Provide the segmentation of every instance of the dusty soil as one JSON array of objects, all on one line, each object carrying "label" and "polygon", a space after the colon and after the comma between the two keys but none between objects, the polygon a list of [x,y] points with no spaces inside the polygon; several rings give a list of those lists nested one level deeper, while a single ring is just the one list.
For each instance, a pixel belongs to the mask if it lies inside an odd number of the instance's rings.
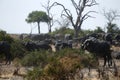
[{"label": "dusty soil", "polygon": [[[88,68],[85,68],[80,71],[77,72],[75,76],[75,80],[120,80],[120,62],[119,60],[115,60],[117,68],[118,74],[117,76],[113,76],[115,75],[115,69],[112,67],[108,68],[108,67],[103,68],[101,65],[103,65],[103,60],[98,61],[100,62],[100,67],[96,68],[92,68],[91,67],[90,72]],[[19,67],[19,68],[14,66],[13,64],[9,65],[5,65],[1,63],[0,64],[0,80],[24,80],[24,76],[28,73],[26,72],[31,68]]]},{"label": "dusty soil", "polygon": [[20,67],[13,65],[15,64],[6,65],[2,63],[0,63],[0,80],[24,80],[24,78],[27,74],[28,69],[29,70],[33,70],[33,67]]}]

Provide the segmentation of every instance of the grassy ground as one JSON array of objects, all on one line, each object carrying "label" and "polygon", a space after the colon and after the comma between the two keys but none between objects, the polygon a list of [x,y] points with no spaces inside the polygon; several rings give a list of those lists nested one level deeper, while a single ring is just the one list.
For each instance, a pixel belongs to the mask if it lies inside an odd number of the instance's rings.
[{"label": "grassy ground", "polygon": [[[119,60],[115,60],[117,67],[117,75],[115,74],[115,70],[113,67],[113,66],[109,68],[109,67],[102,68],[103,63],[103,59],[99,60],[100,61],[100,65],[98,66],[96,61],[95,61],[93,55],[83,54],[84,53],[83,51],[74,49],[75,50],[70,49],[66,49],[64,50],[57,52],[49,52],[51,53],[44,51],[46,52],[42,51],[27,52],[27,54],[21,59],[14,59],[11,65],[4,65],[2,62],[0,65],[0,77],[5,78],[3,79],[6,80],[14,80],[12,79],[19,80],[24,80],[23,77],[26,77],[27,80],[47,80],[120,80],[120,62]],[[92,69],[89,69],[89,65],[90,67]],[[2,79],[0,79],[0,80],[4,80]],[[30,68],[31,67],[33,68]]]}]

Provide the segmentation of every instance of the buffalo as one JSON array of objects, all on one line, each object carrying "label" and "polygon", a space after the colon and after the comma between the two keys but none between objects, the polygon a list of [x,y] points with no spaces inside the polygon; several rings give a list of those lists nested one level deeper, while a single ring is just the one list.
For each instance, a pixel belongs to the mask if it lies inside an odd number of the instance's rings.
[{"label": "buffalo", "polygon": [[0,54],[1,54],[5,55],[6,63],[6,64],[10,64],[11,62],[11,57],[10,48],[11,48],[9,43],[6,41],[0,41]]},{"label": "buffalo", "polygon": [[54,46],[55,44],[55,48],[58,52],[58,50],[61,50],[62,46],[61,48],[62,44],[62,40],[57,40],[56,42],[55,40]]},{"label": "buffalo", "polygon": [[71,40],[72,40],[72,35],[70,34],[65,34],[64,39],[64,40],[68,40],[66,41]]},{"label": "buffalo", "polygon": [[22,40],[27,39],[34,41],[42,41],[46,39],[51,39],[51,35],[47,34],[21,34],[19,38]]},{"label": "buffalo", "polygon": [[67,42],[63,42],[61,47],[62,49],[67,48],[72,48],[72,41],[70,40]]},{"label": "buffalo", "polygon": [[30,41],[28,43],[27,41],[24,45],[25,47],[28,51],[41,50],[39,49],[44,50],[52,50],[50,45],[49,41],[34,42]]},{"label": "buffalo", "polygon": [[59,40],[55,42],[55,49],[58,51],[65,48],[72,48],[72,40],[68,40],[67,42],[65,41]]},{"label": "buffalo", "polygon": [[119,42],[120,42],[120,34],[116,34],[118,35],[115,35],[115,40]]},{"label": "buffalo", "polygon": [[103,37],[104,40],[110,42],[108,43],[112,44],[112,39],[113,35],[110,33],[106,33]]},{"label": "buffalo", "polygon": [[78,39],[80,42],[81,43],[83,43],[85,40],[91,38],[89,37],[93,37],[97,39],[100,38],[100,34],[96,33],[90,33],[92,34],[88,34]]},{"label": "buffalo", "polygon": [[99,59],[96,57],[103,57],[104,59],[104,65],[103,66],[107,65],[106,64],[106,60],[108,62],[108,66],[111,66],[112,64],[112,59],[111,54],[112,50],[109,48],[111,47],[109,43],[105,41],[99,41],[98,39],[94,38],[88,38],[90,39],[86,39],[82,45],[81,48],[90,52],[94,54],[97,59]]}]

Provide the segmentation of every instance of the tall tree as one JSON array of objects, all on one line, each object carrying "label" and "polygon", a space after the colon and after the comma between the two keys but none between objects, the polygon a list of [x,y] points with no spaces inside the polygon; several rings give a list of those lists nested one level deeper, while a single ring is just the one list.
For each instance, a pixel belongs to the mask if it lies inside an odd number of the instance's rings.
[{"label": "tall tree", "polygon": [[28,23],[33,23],[37,22],[38,26],[38,32],[40,35],[40,22],[49,22],[50,20],[49,16],[44,12],[42,11],[33,11],[30,13],[29,14],[26,20]]},{"label": "tall tree", "polygon": [[117,20],[120,16],[120,15],[117,10],[111,10],[107,11],[103,10],[103,14],[107,21],[107,23],[113,23],[113,21]]},{"label": "tall tree", "polygon": [[95,0],[79,0],[77,4],[77,2],[74,1],[76,0],[70,0],[72,3],[77,15],[75,19],[77,20],[74,20],[74,18],[70,10],[65,7],[64,5],[57,2],[54,2],[54,5],[58,5],[62,7],[63,9],[61,16],[63,16],[67,17],[70,21],[75,31],[75,37],[78,37],[79,32],[81,29],[81,27],[84,21],[90,17],[93,17],[89,14],[96,11],[89,11],[85,13],[85,9],[88,7],[91,7],[98,4],[96,2]]},{"label": "tall tree", "polygon": [[50,0],[48,0],[47,5],[42,5],[45,9],[48,16],[51,18],[50,21],[47,22],[48,28],[49,33],[51,33],[51,29],[54,23],[53,20],[53,16],[50,12],[51,8],[55,5],[51,4],[53,5],[50,5]]},{"label": "tall tree", "polygon": [[60,27],[67,27],[65,28],[69,27],[70,23],[70,21],[66,18],[64,19],[63,17],[60,21],[58,20],[55,21],[59,24]]},{"label": "tall tree", "polygon": [[116,32],[118,29],[117,25],[114,23],[114,21],[119,19],[120,17],[120,16],[117,10],[111,10],[107,11],[103,10],[104,13],[103,14],[107,21],[107,32],[110,33]]}]

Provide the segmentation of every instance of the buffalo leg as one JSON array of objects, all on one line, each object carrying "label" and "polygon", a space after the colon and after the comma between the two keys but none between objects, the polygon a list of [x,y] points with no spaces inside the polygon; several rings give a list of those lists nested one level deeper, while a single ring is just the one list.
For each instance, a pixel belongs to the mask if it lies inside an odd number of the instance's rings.
[{"label": "buffalo leg", "polygon": [[110,54],[107,58],[108,62],[108,65],[109,67],[112,66],[112,58]]},{"label": "buffalo leg", "polygon": [[6,63],[4,64],[11,64],[11,54],[9,52],[9,56],[7,53],[6,58]]},{"label": "buffalo leg", "polygon": [[102,66],[106,66],[107,57],[105,55],[104,57],[104,65]]}]

